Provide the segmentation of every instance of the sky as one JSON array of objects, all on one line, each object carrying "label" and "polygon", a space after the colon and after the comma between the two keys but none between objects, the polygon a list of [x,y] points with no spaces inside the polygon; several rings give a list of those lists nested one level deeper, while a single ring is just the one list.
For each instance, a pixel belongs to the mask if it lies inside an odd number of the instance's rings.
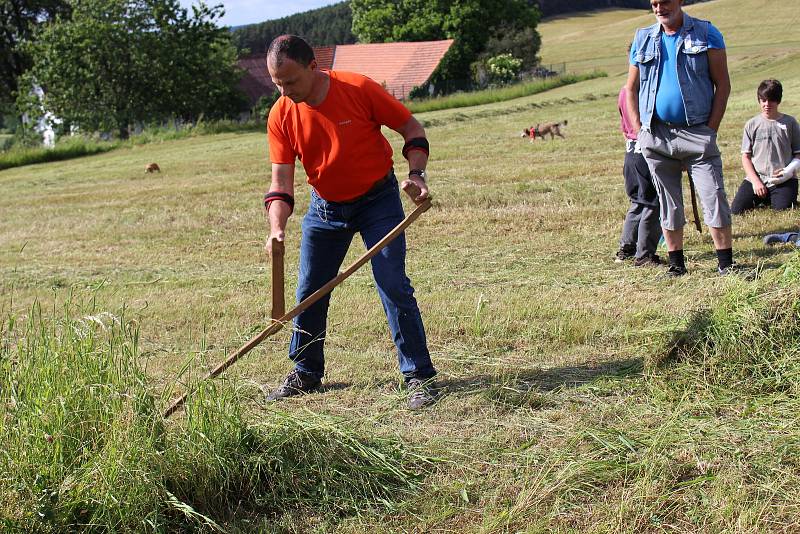
[{"label": "sky", "polygon": [[[296,13],[301,12],[336,3],[342,0],[206,0],[207,4],[211,6],[219,4],[224,4],[226,14],[221,20],[221,25],[234,26],[256,23],[283,17]],[[181,6],[189,8],[197,0],[180,0]]]}]

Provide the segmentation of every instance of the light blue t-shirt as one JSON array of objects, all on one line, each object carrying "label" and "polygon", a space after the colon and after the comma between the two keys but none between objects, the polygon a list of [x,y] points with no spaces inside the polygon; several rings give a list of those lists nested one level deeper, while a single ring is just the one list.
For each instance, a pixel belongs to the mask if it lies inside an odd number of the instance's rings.
[{"label": "light blue t-shirt", "polygon": [[[660,120],[680,124],[687,124],[685,108],[679,85],[677,74],[677,47],[681,34],[681,30],[672,35],[661,32],[659,74],[655,108],[655,114]],[[708,47],[712,49],[725,49],[724,37],[713,24],[709,24],[708,31]],[[636,66],[635,53],[632,46],[630,54],[630,63]]]}]

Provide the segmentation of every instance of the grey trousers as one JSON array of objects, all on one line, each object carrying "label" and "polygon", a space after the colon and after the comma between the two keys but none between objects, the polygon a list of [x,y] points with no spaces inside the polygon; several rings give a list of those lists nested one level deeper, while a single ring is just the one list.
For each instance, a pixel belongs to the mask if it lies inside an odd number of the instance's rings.
[{"label": "grey trousers", "polygon": [[662,232],[659,217],[659,211],[657,207],[650,206],[634,202],[632,202],[624,220],[620,242],[620,248],[636,248],[636,258],[654,255],[656,251]]}]

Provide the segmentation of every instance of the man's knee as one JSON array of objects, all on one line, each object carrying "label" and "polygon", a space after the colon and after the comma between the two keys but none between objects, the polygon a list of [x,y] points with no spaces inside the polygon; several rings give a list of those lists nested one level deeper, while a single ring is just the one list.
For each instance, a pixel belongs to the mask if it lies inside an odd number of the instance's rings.
[{"label": "man's knee", "polygon": [[795,203],[791,202],[787,202],[789,203],[777,203],[773,204],[772,209],[775,211],[783,211],[793,209],[795,208]]},{"label": "man's knee", "polygon": [[773,210],[777,211],[781,211],[785,210],[792,209],[796,206],[797,202],[796,194],[794,195],[789,194],[781,195],[776,195],[774,192],[771,196],[771,206]]},{"label": "man's knee", "polygon": [[413,287],[412,287],[409,279],[404,275],[398,275],[395,273],[387,276],[376,275],[376,283],[382,292],[384,292],[391,300],[403,300],[413,296]]}]

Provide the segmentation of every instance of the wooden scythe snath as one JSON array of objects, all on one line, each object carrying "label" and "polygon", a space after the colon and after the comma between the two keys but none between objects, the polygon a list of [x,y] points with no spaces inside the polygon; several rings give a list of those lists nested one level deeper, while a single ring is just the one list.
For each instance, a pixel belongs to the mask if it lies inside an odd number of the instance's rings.
[{"label": "wooden scythe snath", "polygon": [[[329,293],[395,239],[423,213],[431,207],[431,198],[429,197],[422,202],[400,223],[345,270],[286,313],[282,313],[284,309],[283,288],[283,244],[279,245],[279,252],[274,248],[276,243],[273,242],[273,263],[272,267],[273,283],[272,318],[271,324],[251,339],[247,343],[230,355],[206,375],[202,380],[209,380],[221,374],[238,360],[257,346],[265,339],[273,335],[282,329],[284,325]],[[183,406],[193,390],[191,388],[172,402],[170,406],[164,412],[163,417],[167,418]],[[277,295],[277,285],[280,285],[280,296]],[[280,276],[280,281],[276,284],[276,276]],[[276,317],[279,312],[280,316]]]},{"label": "wooden scythe snath", "polygon": [[690,189],[690,194],[694,219],[694,224],[698,232],[702,234],[702,230],[699,213],[697,204],[696,191],[692,175],[691,170],[687,168],[687,173]]}]

